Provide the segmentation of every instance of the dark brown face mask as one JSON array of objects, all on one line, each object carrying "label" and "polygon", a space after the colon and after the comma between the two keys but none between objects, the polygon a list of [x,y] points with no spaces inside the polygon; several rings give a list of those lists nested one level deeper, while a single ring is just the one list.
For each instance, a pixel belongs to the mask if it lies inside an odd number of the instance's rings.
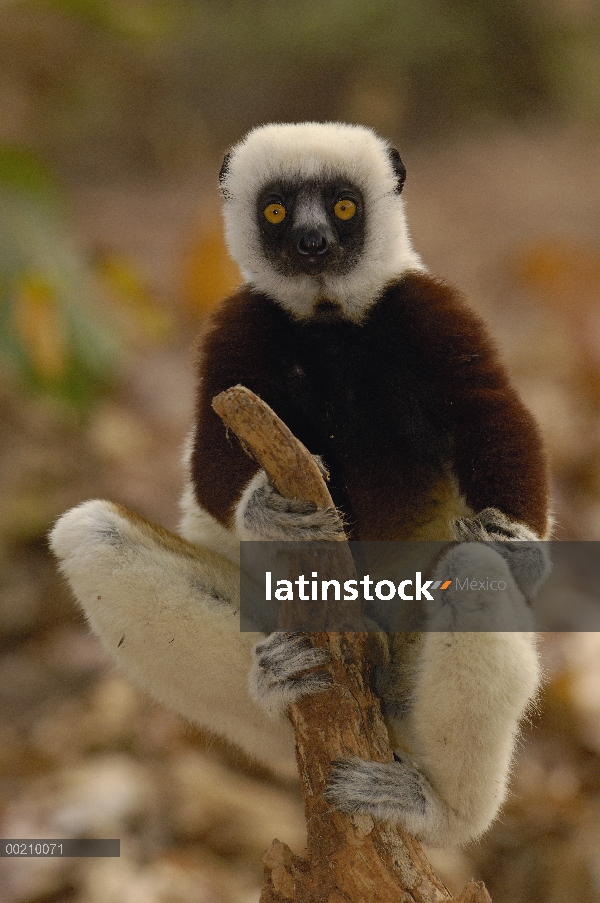
[{"label": "dark brown face mask", "polygon": [[345,181],[325,182],[306,182],[300,186],[292,183],[273,183],[264,189],[257,200],[256,215],[264,254],[276,271],[286,276],[305,274],[316,275],[329,272],[347,273],[359,260],[364,244],[365,221],[362,195],[358,189]]}]

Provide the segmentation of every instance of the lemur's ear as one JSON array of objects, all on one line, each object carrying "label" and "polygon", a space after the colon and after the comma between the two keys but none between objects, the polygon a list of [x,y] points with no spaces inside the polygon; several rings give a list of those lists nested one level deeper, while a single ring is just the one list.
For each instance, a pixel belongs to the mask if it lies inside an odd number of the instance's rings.
[{"label": "lemur's ear", "polygon": [[231,196],[225,187],[225,182],[227,177],[231,153],[227,153],[224,158],[219,174],[219,181],[222,193],[225,198],[229,198]]},{"label": "lemur's ear", "polygon": [[398,150],[392,146],[388,151],[393,170],[397,178],[396,192],[401,194],[406,177],[406,169],[400,157]]}]

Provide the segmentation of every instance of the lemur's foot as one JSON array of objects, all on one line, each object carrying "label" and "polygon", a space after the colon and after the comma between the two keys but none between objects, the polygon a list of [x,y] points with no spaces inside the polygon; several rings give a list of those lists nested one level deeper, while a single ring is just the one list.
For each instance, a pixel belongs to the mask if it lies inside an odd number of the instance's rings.
[{"label": "lemur's foot", "polygon": [[255,701],[273,718],[285,713],[289,705],[308,695],[324,691],[330,688],[333,682],[331,674],[325,670],[311,670],[327,664],[330,660],[330,653],[326,648],[313,646],[307,636],[300,634],[275,632],[259,642],[254,649],[252,666],[250,674],[250,692]]},{"label": "lemur's foot", "polygon": [[435,842],[436,835],[444,821],[444,806],[424,776],[403,752],[395,751],[393,763],[378,763],[353,757],[334,762],[325,794],[326,801],[337,809],[349,813],[361,813],[370,815],[376,820],[399,825],[412,834],[422,839]]},{"label": "lemur's foot", "polygon": [[534,596],[551,572],[552,566],[546,544],[529,528],[522,524],[512,521],[498,509],[486,508],[473,518],[461,518],[455,521],[454,528],[457,539],[462,542],[477,541],[490,542],[498,553],[506,560],[517,583],[526,596]]},{"label": "lemur's foot", "polygon": [[[469,632],[535,631],[535,622],[533,613],[511,571],[507,559],[499,553],[496,543],[468,542],[451,547],[437,563],[433,575],[434,581],[450,581],[450,586],[444,591],[434,592],[432,600],[425,603],[427,613],[428,631],[445,631],[454,633]],[[448,637],[449,646],[454,642],[454,637]]]}]

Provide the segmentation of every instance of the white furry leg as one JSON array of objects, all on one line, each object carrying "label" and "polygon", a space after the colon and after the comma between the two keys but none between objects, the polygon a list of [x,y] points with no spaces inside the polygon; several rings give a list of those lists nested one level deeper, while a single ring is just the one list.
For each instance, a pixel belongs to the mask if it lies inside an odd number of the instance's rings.
[{"label": "white furry leg", "polygon": [[[471,543],[453,548],[437,566],[434,581],[454,580],[451,588],[436,593],[433,601],[427,603],[429,625],[422,637],[409,713],[389,720],[393,733],[407,742],[413,757],[396,750],[394,763],[386,764],[350,759],[335,763],[328,785],[327,801],[346,812],[365,812],[378,819],[400,825],[433,847],[461,846],[480,835],[489,826],[504,799],[518,724],[539,683],[539,667],[535,641],[530,613],[504,559],[486,543]],[[456,589],[456,578],[468,577],[479,585],[494,580],[507,587],[504,591],[477,590],[465,592]],[[504,633],[493,628],[504,624]]]},{"label": "white furry leg", "polygon": [[274,725],[250,698],[246,681],[251,664],[251,651],[260,635],[239,632],[239,569],[219,555],[193,545],[108,501],[89,501],[62,516],[52,531],[50,542],[65,574],[91,625],[109,653],[138,684],[189,719],[237,743],[263,761],[275,766],[294,762],[293,730],[284,718]]},{"label": "white furry leg", "polygon": [[[454,585],[428,604],[430,624],[422,645],[410,720],[413,734],[415,760],[445,805],[448,818],[434,819],[421,837],[433,846],[447,846],[468,842],[486,830],[504,800],[519,721],[539,687],[540,669],[531,615],[504,559],[485,544],[473,543],[453,548],[438,566],[434,579],[448,579],[458,574],[475,578],[504,581],[507,588],[502,591],[477,590],[469,593],[458,592]],[[496,618],[505,631],[490,632]],[[451,624],[456,629],[453,633],[440,632]]]}]

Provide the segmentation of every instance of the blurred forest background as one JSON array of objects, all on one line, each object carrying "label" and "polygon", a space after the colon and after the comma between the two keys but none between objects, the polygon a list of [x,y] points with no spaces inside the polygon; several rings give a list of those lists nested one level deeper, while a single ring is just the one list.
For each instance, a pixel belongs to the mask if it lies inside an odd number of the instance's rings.
[{"label": "blurred forest background", "polygon": [[[192,418],[194,337],[204,313],[239,280],[222,244],[217,176],[223,154],[250,126],[270,120],[338,119],[371,125],[398,145],[408,170],[406,197],[414,242],[430,269],[460,286],[490,323],[523,396],[543,426],[552,460],[557,538],[600,540],[600,7],[590,0],[241,0],[0,0],[0,837],[120,836],[121,859],[0,861],[0,902],[7,903],[249,903],[258,899],[261,853],[275,836],[301,850],[304,820],[294,776],[279,781],[144,697],[116,672],[88,631],[47,553],[46,532],[62,511],[90,497],[108,497],[174,529],[181,481],[180,447]],[[485,880],[495,903],[593,903],[600,900],[600,638],[593,634],[543,637],[548,680],[540,711],[525,729],[504,814],[482,842],[461,853],[432,853],[435,865],[455,892],[472,875]]]}]

